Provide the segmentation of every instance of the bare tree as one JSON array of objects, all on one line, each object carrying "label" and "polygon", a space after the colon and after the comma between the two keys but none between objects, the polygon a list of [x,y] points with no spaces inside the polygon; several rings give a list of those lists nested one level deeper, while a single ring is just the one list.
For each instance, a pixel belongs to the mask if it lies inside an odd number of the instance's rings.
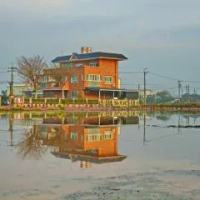
[{"label": "bare tree", "polygon": [[55,68],[48,69],[49,73],[48,75],[56,82],[57,85],[58,83],[58,87],[60,87],[62,91],[62,98],[64,98],[65,94],[64,96],[64,91],[63,87],[66,82],[68,81],[69,73],[70,72],[65,72],[61,73],[57,71],[56,72],[57,67],[53,67]]},{"label": "bare tree", "polygon": [[38,159],[42,158],[42,157],[45,153],[47,151],[48,147],[43,145],[41,140],[38,139],[39,133],[35,125],[28,131],[27,131],[23,134],[23,138],[20,141],[16,146],[16,147],[18,150],[18,154],[21,155],[22,158],[26,158],[26,157],[35,159],[39,160]]},{"label": "bare tree", "polygon": [[17,59],[17,66],[18,64],[17,70],[19,75],[25,83],[29,84],[33,89],[35,92],[35,98],[37,98],[37,92],[39,88],[42,81],[42,77],[41,76],[43,72],[43,69],[47,68],[47,64],[43,57],[41,57],[38,55],[36,56],[30,57],[28,58],[24,56],[21,56],[21,57]]}]

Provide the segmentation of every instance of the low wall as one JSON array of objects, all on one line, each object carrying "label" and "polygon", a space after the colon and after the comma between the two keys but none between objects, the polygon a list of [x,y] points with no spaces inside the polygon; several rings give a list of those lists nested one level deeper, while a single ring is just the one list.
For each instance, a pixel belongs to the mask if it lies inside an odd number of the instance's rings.
[{"label": "low wall", "polygon": [[137,100],[130,100],[126,99],[120,100],[116,99],[110,100],[94,100],[82,99],[78,100],[66,99],[56,99],[40,98],[36,99],[32,98],[26,98],[20,97],[22,98],[14,98],[14,106],[21,107],[31,107],[35,108],[42,107],[48,107],[52,106],[57,107],[67,107],[65,106],[72,107],[70,106],[77,107],[87,107],[91,106],[110,107],[124,107],[137,106],[139,105],[139,101]]}]

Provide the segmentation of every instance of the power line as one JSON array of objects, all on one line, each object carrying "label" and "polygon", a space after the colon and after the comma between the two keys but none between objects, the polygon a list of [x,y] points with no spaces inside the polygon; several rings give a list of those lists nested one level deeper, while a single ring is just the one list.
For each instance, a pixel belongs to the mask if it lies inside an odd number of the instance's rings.
[{"label": "power line", "polygon": [[163,78],[172,80],[177,81],[180,79],[176,79],[171,77],[161,75],[153,72],[149,72],[149,74],[150,74]]},{"label": "power line", "polygon": [[[175,81],[179,81],[187,83],[200,83],[200,81],[190,81],[181,79],[175,78],[168,76],[163,75],[153,72],[149,71],[149,75],[150,74],[163,78]],[[123,71],[118,73],[125,74],[133,74],[142,73],[144,72],[138,71],[126,71],[128,72]]]},{"label": "power line", "polygon": [[192,81],[182,80],[174,78],[167,76],[162,75],[157,73],[151,72],[149,72],[150,74],[163,78],[172,80],[177,81],[179,81],[187,83],[200,83],[200,81]]},{"label": "power line", "polygon": [[129,71],[127,72],[118,72],[121,74],[128,74],[141,73],[142,74],[144,72],[138,71],[133,72],[135,71]]}]

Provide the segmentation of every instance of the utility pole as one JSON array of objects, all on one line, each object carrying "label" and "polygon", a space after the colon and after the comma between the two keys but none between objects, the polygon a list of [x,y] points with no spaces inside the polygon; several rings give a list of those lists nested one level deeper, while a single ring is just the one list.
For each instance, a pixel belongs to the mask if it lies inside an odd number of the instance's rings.
[{"label": "utility pole", "polygon": [[145,67],[143,71],[144,75],[144,105],[145,107],[147,103],[146,96],[146,74],[149,72],[145,71],[148,69],[146,68]]},{"label": "utility pole", "polygon": [[138,84],[138,91],[140,91],[140,84]]},{"label": "utility pole", "polygon": [[186,87],[187,101],[190,102],[190,86],[188,84]]},{"label": "utility pole", "polygon": [[179,99],[179,104],[181,100],[181,81],[179,79],[178,84],[178,93],[179,97],[178,95]]},{"label": "utility pole", "polygon": [[139,103],[141,101],[141,97],[140,88],[140,84],[138,84],[138,95]]},{"label": "utility pole", "polygon": [[190,86],[188,84],[188,102],[190,102]]},{"label": "utility pole", "polygon": [[13,66],[13,63],[11,67],[10,68],[10,72],[9,70],[10,74],[10,96],[9,94],[10,98],[10,105],[14,104],[13,103],[14,93],[13,87],[14,81],[14,72],[16,68]]}]

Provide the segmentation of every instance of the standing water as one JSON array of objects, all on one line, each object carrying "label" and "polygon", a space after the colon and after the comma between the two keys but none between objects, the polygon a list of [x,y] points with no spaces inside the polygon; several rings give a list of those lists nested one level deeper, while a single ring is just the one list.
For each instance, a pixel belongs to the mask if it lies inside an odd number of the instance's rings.
[{"label": "standing water", "polygon": [[66,200],[107,199],[111,200],[118,199],[129,200],[166,199],[173,200],[200,199],[200,147],[199,143],[200,139],[200,115],[196,114],[151,113],[141,112],[118,112],[86,113],[19,113],[8,115],[0,114],[0,200],[20,200],[18,199],[38,200],[47,199],[54,200]]}]

